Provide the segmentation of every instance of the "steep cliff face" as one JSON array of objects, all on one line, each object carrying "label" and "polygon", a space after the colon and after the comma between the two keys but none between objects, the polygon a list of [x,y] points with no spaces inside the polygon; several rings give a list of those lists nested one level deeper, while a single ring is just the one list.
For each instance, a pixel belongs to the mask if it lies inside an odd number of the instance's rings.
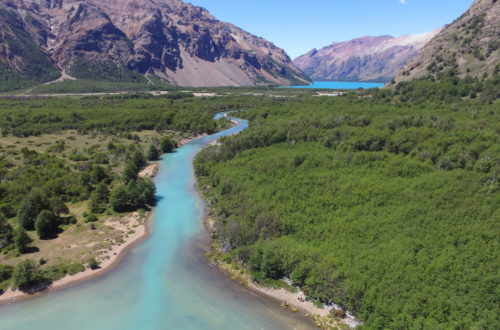
[{"label": "steep cliff face", "polygon": [[49,57],[38,45],[33,39],[31,35],[25,28],[24,22],[18,14],[7,7],[8,3],[0,6],[0,90],[21,88],[57,78],[60,74]]},{"label": "steep cliff face", "polygon": [[314,50],[297,58],[292,62],[312,78],[318,80],[342,80],[365,81],[369,80],[388,81],[392,79],[402,67],[419,54],[422,47],[440,31],[440,29],[431,32],[417,35],[408,35],[397,38],[390,36],[364,37],[345,42],[338,42],[319,50]]},{"label": "steep cliff face", "polygon": [[[202,8],[193,6],[177,0],[8,0],[0,4],[1,11],[17,18],[20,31],[25,34],[36,47],[38,52],[49,58],[61,70],[77,78],[124,81],[144,80],[144,74],[153,74],[172,84],[190,86],[231,86],[269,84],[289,85],[295,83],[309,83],[307,76],[295,67],[286,53],[271,43],[248,33],[230,24],[219,21]],[[0,17],[0,24],[11,26],[11,22]],[[5,59],[2,49],[0,45],[0,61]]]},{"label": "steep cliff face", "polygon": [[419,56],[409,63],[396,77],[397,82],[430,76],[436,80],[449,75],[461,77],[491,77],[498,74],[500,69],[500,0],[476,0],[468,11],[448,26],[426,45]]}]

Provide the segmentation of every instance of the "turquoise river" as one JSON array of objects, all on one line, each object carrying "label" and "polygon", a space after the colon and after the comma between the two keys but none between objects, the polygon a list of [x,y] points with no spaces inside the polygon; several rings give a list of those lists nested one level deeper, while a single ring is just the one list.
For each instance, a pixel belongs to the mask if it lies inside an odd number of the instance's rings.
[{"label": "turquoise river", "polygon": [[196,191],[194,173],[192,163],[195,156],[203,147],[221,137],[238,133],[248,126],[247,121],[234,119],[239,123],[227,130],[191,142],[162,158],[159,172],[156,178],[158,201],[150,228],[151,234],[148,239],[128,251],[125,257],[116,268],[104,275],[66,289],[52,292],[27,300],[0,307],[0,329],[74,330],[153,329],[307,329],[313,327],[309,321],[292,312],[281,310],[277,303],[238,286],[207,262],[203,254],[208,238],[203,228],[204,202]]}]

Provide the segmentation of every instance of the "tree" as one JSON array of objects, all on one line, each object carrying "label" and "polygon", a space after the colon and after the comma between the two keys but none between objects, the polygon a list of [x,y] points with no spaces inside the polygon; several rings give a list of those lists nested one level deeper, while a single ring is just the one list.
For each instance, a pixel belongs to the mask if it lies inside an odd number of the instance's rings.
[{"label": "tree", "polygon": [[138,208],[143,207],[149,205],[154,205],[156,200],[155,198],[156,188],[153,182],[149,179],[143,179],[141,178],[137,180],[129,183],[126,187],[130,202],[130,205],[134,208]]},{"label": "tree", "polygon": [[61,214],[65,214],[69,213],[69,209],[68,208],[61,198],[57,197],[55,197],[50,199],[50,206],[53,213],[58,217],[60,217]]},{"label": "tree", "polygon": [[152,180],[148,179],[139,179],[138,182],[140,193],[140,206],[148,205],[152,206],[156,204],[156,196],[155,198],[156,191],[156,187]]},{"label": "tree", "polygon": [[18,264],[14,269],[13,274],[14,286],[22,290],[26,290],[40,283],[45,280],[38,266],[31,260],[27,259]]},{"label": "tree", "polygon": [[96,187],[96,191],[92,192],[89,204],[89,208],[92,213],[96,213],[99,214],[105,211],[106,210],[109,198],[109,191],[108,187],[104,182],[100,182]]},{"label": "tree", "polygon": [[123,185],[116,188],[111,192],[110,199],[110,204],[113,209],[114,210],[118,212],[127,210],[130,206],[130,201],[128,192],[126,186]]},{"label": "tree", "polygon": [[113,209],[118,212],[132,210],[149,205],[154,205],[156,201],[155,195],[156,191],[156,188],[153,182],[149,179],[145,179],[139,178],[139,179],[131,181],[126,185],[119,186],[112,191],[110,199],[110,203]]},{"label": "tree", "polygon": [[176,146],[176,142],[172,141],[170,137],[163,137],[160,141],[160,147],[162,152],[164,153],[168,153],[173,151]]},{"label": "tree", "polygon": [[143,154],[140,150],[135,150],[132,155],[131,159],[132,163],[136,166],[137,169],[140,168],[146,164],[146,160]]},{"label": "tree", "polygon": [[37,190],[32,190],[29,195],[25,198],[20,207],[17,213],[17,218],[19,223],[24,229],[29,230],[34,229],[34,223],[36,218],[41,211],[45,209],[50,209],[50,204],[48,198],[41,191]]},{"label": "tree", "polygon": [[148,160],[153,161],[154,161],[158,160],[160,155],[158,150],[155,145],[152,144],[149,149],[148,152]]},{"label": "tree", "polygon": [[12,239],[13,230],[6,217],[1,213],[0,214],[0,250],[4,248],[5,246],[9,245]]},{"label": "tree", "polygon": [[97,184],[101,182],[102,181],[107,180],[109,179],[108,175],[106,171],[103,167],[99,166],[94,166],[91,172],[90,173],[91,182],[94,184]]},{"label": "tree", "polygon": [[23,253],[26,249],[28,245],[32,243],[33,241],[27,234],[25,230],[21,227],[19,227],[15,230],[13,239],[16,248],[19,253]]},{"label": "tree", "polygon": [[[4,265],[0,264],[0,282],[10,279],[12,275],[13,269],[13,267],[6,265]],[[1,289],[0,291],[1,293]]]},{"label": "tree", "polygon": [[125,182],[129,182],[134,180],[137,179],[138,167],[133,163],[127,163],[123,171],[123,176],[122,174],[123,179]]},{"label": "tree", "polygon": [[48,238],[54,231],[57,227],[58,224],[55,216],[52,212],[47,210],[42,210],[39,214],[36,219],[35,224],[35,228],[39,237],[42,239]]}]

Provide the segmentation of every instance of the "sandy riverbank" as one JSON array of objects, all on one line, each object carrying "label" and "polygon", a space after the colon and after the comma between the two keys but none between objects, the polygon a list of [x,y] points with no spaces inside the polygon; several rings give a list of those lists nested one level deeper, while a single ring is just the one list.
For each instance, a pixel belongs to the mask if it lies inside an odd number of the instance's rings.
[{"label": "sandy riverbank", "polygon": [[138,177],[143,178],[151,178],[155,177],[159,169],[159,163],[152,163],[143,168],[138,174]]},{"label": "sandy riverbank", "polygon": [[[351,315],[347,314],[343,319],[336,320],[334,321],[331,317],[331,311],[335,309],[340,311],[340,308],[336,306],[325,306],[321,308],[317,306],[312,302],[304,299],[305,297],[304,293],[298,289],[297,292],[291,292],[285,289],[276,289],[262,286],[257,284],[252,281],[249,281],[248,285],[250,289],[258,292],[278,301],[285,306],[284,307],[299,310],[305,313],[305,315],[311,317],[324,324],[334,327],[339,324],[349,326],[350,328],[354,328],[362,324]],[[339,323],[337,324],[332,324],[331,322]]]},{"label": "sandy riverbank", "polygon": [[123,216],[119,221],[107,221],[106,225],[122,230],[127,230],[130,223],[143,222],[134,228],[133,232],[129,232],[123,243],[112,247],[111,249],[100,255],[95,259],[100,263],[98,269],[94,270],[88,269],[73,275],[68,275],[61,279],[54,282],[46,289],[33,294],[28,294],[18,290],[10,289],[0,296],[0,305],[7,304],[20,300],[27,299],[41,295],[45,293],[67,288],[85,281],[91,280],[97,276],[102,275],[112,270],[121,261],[128,250],[148,237],[149,233],[149,224],[151,217],[152,211],[141,217],[138,212]]},{"label": "sandy riverbank", "polygon": [[178,146],[179,144],[179,148],[180,147],[190,142],[199,138],[205,137],[209,135],[207,133],[203,133],[201,134],[193,135],[189,137],[183,139],[179,141]]},{"label": "sandy riverbank", "polygon": [[[100,268],[95,270],[88,269],[73,275],[68,275],[61,279],[54,282],[46,289],[33,294],[28,294],[18,290],[9,289],[0,296],[0,305],[7,304],[20,300],[27,299],[41,295],[45,293],[67,288],[80,283],[87,281],[111,271],[123,258],[128,250],[146,239],[149,234],[149,224],[151,217],[152,211],[143,216],[143,222],[139,225],[135,225],[136,222],[140,221],[140,217],[139,213],[135,212],[124,216],[117,221],[106,221],[105,224],[127,234],[122,244],[114,246],[109,250],[95,258],[100,264]],[[138,176],[144,178],[153,178],[157,173],[159,169],[159,163],[153,163],[148,165],[138,173]],[[184,139],[179,142],[179,147],[194,140],[209,135],[205,133],[203,134],[195,135]],[[131,225],[134,225],[133,232],[130,232]]]}]

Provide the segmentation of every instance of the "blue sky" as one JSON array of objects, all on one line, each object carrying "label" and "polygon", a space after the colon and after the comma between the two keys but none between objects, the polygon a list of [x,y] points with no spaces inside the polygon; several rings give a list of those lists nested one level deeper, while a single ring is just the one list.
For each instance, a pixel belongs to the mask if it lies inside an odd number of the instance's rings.
[{"label": "blue sky", "polygon": [[305,0],[184,0],[195,5],[201,6],[207,9],[220,20],[232,23],[258,36],[264,37],[278,46],[285,49],[292,58],[299,56],[314,48],[321,48],[335,41],[344,41],[367,35],[375,36],[388,34],[396,36],[426,32],[450,23],[469,8],[474,0]]}]

